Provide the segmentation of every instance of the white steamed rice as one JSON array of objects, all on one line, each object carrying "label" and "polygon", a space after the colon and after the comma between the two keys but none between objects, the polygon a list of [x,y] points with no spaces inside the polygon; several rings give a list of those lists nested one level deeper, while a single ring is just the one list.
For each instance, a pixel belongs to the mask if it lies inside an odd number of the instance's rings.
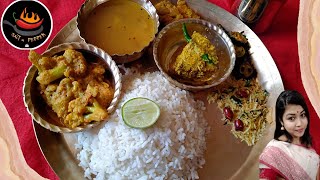
[{"label": "white steamed rice", "polygon": [[[111,115],[109,121],[100,129],[77,133],[78,141],[75,147],[80,151],[77,157],[80,162],[80,166],[85,170],[84,176],[88,178],[94,178],[98,180],[107,179],[137,179],[141,180],[152,179],[199,179],[197,169],[202,167],[205,164],[204,153],[206,146],[205,139],[205,135],[208,131],[207,122],[203,114],[205,107],[203,101],[195,101],[192,95],[188,92],[173,86],[158,72],[139,74],[135,69],[126,69],[126,73],[123,77],[123,95],[115,113]],[[121,118],[121,106],[125,101],[137,97],[145,97],[154,101],[160,106],[161,114],[156,124],[146,129],[136,129],[128,127],[124,124]]]}]

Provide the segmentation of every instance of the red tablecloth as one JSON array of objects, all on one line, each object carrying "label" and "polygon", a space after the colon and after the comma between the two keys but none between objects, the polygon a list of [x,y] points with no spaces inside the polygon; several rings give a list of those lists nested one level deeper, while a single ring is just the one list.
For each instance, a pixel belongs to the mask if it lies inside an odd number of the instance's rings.
[{"label": "red tablecloth", "polygon": [[[31,117],[27,112],[23,104],[22,91],[23,80],[27,71],[31,64],[27,59],[28,51],[17,50],[9,45],[1,34],[0,37],[0,96],[10,115],[16,128],[24,156],[28,164],[42,176],[51,179],[58,179],[58,178],[48,164],[42,154],[38,146],[33,130]],[[273,57],[282,77],[285,89],[293,89],[297,90],[303,94],[307,101],[311,116],[310,129],[313,138],[314,146],[318,153],[320,152],[320,131],[316,131],[320,126],[320,121],[309,101],[306,94],[301,81],[298,53],[297,38],[297,28],[299,0],[288,0],[276,17],[271,26],[267,31],[259,36]],[[77,11],[84,0],[40,0],[51,12],[53,20],[53,30],[50,38],[47,43],[35,51],[42,53],[46,48],[50,41],[63,26],[76,15]],[[209,0],[229,11],[230,11],[235,0]],[[1,17],[6,7],[13,1],[10,0],[1,0],[0,9]]]}]

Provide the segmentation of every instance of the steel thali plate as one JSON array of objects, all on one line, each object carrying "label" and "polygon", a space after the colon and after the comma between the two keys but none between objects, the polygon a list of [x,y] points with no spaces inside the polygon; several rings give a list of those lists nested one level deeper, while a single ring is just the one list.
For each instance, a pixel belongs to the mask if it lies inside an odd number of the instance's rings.
[{"label": "steel thali plate", "polygon": [[[207,138],[207,149],[205,155],[206,163],[203,168],[198,170],[200,179],[258,179],[258,158],[264,147],[273,137],[275,122],[267,126],[264,136],[258,141],[256,145],[249,147],[243,142],[241,142],[230,133],[230,127],[223,126],[221,122],[221,113],[214,104],[206,104],[207,110],[205,115],[211,128],[211,132]],[[254,32],[237,18],[228,12],[213,4],[203,0],[187,0],[187,4],[194,10],[204,19],[214,23],[223,25],[228,31],[243,31],[250,43],[253,62],[258,72],[258,78],[261,84],[270,94],[268,101],[268,105],[273,111],[276,99],[283,90],[283,83],[279,72],[269,52],[262,42]],[[74,147],[76,140],[75,134],[69,133],[64,134],[51,132],[45,129],[33,121],[35,132],[39,146],[48,162],[57,175],[62,179],[73,179],[77,180],[84,179],[84,174],[82,168],[78,166],[77,153]],[[74,18],[57,34],[48,47],[67,42],[81,41],[76,25],[76,18]],[[269,118],[273,118],[272,114]]]}]

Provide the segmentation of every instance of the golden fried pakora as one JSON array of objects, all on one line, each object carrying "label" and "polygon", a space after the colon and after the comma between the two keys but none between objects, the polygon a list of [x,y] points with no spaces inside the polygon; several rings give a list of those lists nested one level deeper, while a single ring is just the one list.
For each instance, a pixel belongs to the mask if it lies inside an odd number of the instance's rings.
[{"label": "golden fried pakora", "polygon": [[177,1],[177,5],[172,4],[169,0],[163,0],[155,5],[155,7],[159,16],[159,17],[160,22],[166,25],[172,22],[180,19],[189,18],[195,18],[199,19],[201,17],[195,13],[192,9],[188,7],[185,1],[186,0],[179,0]]}]

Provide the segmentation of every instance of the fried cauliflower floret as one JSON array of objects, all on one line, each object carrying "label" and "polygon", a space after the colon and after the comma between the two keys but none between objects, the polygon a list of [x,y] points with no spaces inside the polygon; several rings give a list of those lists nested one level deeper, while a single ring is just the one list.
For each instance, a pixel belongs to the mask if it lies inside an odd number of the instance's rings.
[{"label": "fried cauliflower floret", "polygon": [[91,64],[88,68],[88,74],[85,79],[86,79],[87,83],[85,84],[89,84],[90,81],[94,79],[98,81],[103,81],[104,77],[103,75],[105,72],[105,70],[103,66],[99,64]]},{"label": "fried cauliflower floret", "polygon": [[63,57],[65,57],[67,64],[68,62],[68,67],[65,73],[65,76],[68,77],[74,77],[81,76],[85,75],[87,67],[86,61],[82,53],[72,49],[68,49],[64,51]]},{"label": "fried cauliflower floret", "polygon": [[[67,127],[74,128],[82,124],[86,124],[92,121],[100,121],[105,119],[109,116],[105,108],[112,100],[113,94],[107,94],[113,92],[111,87],[106,83],[102,81],[102,82],[98,83],[98,82],[94,80],[90,83],[93,85],[88,84],[84,92],[77,94],[78,97],[70,101],[68,105],[68,111],[64,119],[64,123]],[[80,87],[77,82],[77,86],[73,86],[73,89]]]},{"label": "fried cauliflower floret", "polygon": [[188,7],[185,1],[186,0],[178,0],[177,3],[177,7],[179,11],[185,19],[186,18],[195,18],[199,19],[201,17],[195,13],[192,9]]},{"label": "fried cauliflower floret", "polygon": [[108,83],[102,81],[102,82],[93,81],[89,84],[91,88],[92,86],[93,92],[97,92],[96,93],[93,97],[94,97],[98,100],[101,105],[105,107],[109,105],[111,102],[113,98],[114,91]]},{"label": "fried cauliflower floret", "polygon": [[40,83],[40,92],[42,96],[49,106],[52,106],[51,100],[54,92],[55,92],[58,86],[58,84],[49,84],[48,86],[42,85]]},{"label": "fried cauliflower floret", "polygon": [[100,121],[105,119],[109,116],[106,108],[112,101],[114,92],[113,88],[105,77],[106,70],[102,65],[95,63],[87,63],[82,53],[71,49],[66,49],[63,55],[50,57],[42,56],[31,50],[29,54],[29,60],[38,68],[38,75],[36,79],[39,83],[38,89],[39,89],[41,95],[47,104],[56,113],[60,120],[66,127],[73,128],[90,123],[92,121]]},{"label": "fried cauliflower floret", "polygon": [[44,69],[45,71],[45,66],[44,68],[41,64],[40,66],[39,60],[41,59],[41,55],[37,53],[33,50],[30,50],[28,57],[29,61],[34,65],[35,65],[39,72],[43,71]]},{"label": "fried cauliflower floret", "polygon": [[177,7],[168,0],[163,0],[155,5],[155,7],[159,16],[159,19],[162,24],[163,22],[165,26],[166,25],[174,21],[185,18],[200,18],[200,16],[196,14],[193,10],[188,7],[185,1],[186,0],[178,0],[177,5]]},{"label": "fried cauliflower floret", "polygon": [[71,49],[67,49],[62,56],[45,57],[38,54],[34,51],[30,51],[29,54],[29,60],[37,67],[39,75],[36,80],[41,84],[47,85],[56,80],[60,79],[64,77],[74,77],[81,76],[85,75],[87,67],[85,59],[81,53]]},{"label": "fried cauliflower floret", "polygon": [[90,89],[93,95],[103,107],[105,107],[110,104],[113,98],[114,91],[110,84],[104,77],[105,70],[102,65],[96,64],[91,64],[88,68],[88,76],[87,76],[83,79],[82,80],[82,84],[85,85],[91,85],[87,87],[87,90]]},{"label": "fried cauliflower floret", "polygon": [[40,84],[47,85],[52,82],[63,77],[64,77],[64,73],[67,68],[67,65],[63,57],[63,59],[57,59],[49,57],[43,57],[35,52],[31,50],[29,53],[29,60],[35,65],[38,70],[38,74],[37,80]]},{"label": "fried cauliflower floret", "polygon": [[108,117],[108,113],[107,112],[99,103],[99,102],[94,99],[92,105],[90,106],[86,106],[86,111],[87,113],[84,117],[85,122],[89,122],[98,120],[102,120]]},{"label": "fried cauliflower floret", "polygon": [[103,82],[99,84],[98,89],[99,87],[99,92],[96,97],[96,99],[100,102],[103,107],[105,107],[110,104],[113,98],[114,92],[113,88],[111,88],[109,84],[105,82]]},{"label": "fried cauliflower floret", "polygon": [[[106,110],[101,106],[97,100],[93,99],[93,103],[90,105],[85,106],[81,105],[81,113],[76,112],[72,112],[65,117],[64,123],[65,125],[71,128],[74,128],[82,124],[86,124],[91,122],[94,121],[100,121],[106,119],[108,116],[108,114]],[[83,114],[84,112],[84,116]]]},{"label": "fried cauliflower floret", "polygon": [[159,18],[160,22],[164,23],[165,25],[176,20],[182,19],[183,17],[180,13],[177,7],[172,4],[169,0],[164,0],[155,5],[156,10],[159,15]]},{"label": "fried cauliflower floret", "polygon": [[92,121],[99,121],[104,119],[108,117],[108,114],[103,105],[97,101],[94,97],[97,96],[98,92],[98,88],[96,87],[91,87],[89,84],[85,92],[85,93],[80,94],[80,96],[69,103],[68,110],[69,113],[64,120],[64,124],[72,128],[79,126],[79,125],[88,123]]},{"label": "fried cauliflower floret", "polygon": [[78,98],[75,99],[71,101],[70,102],[68,106],[68,113],[64,119],[64,124],[68,127],[73,128],[78,126],[84,123],[84,118],[83,114],[85,113],[87,104],[88,104],[89,98],[91,97],[90,94],[85,94],[81,93]]},{"label": "fried cauliflower floret", "polygon": [[50,97],[47,97],[48,101],[50,101],[51,106],[54,112],[56,112],[58,117],[64,117],[67,115],[68,111],[68,106],[69,102],[73,99],[74,95],[73,90],[72,92],[73,87],[72,82],[69,78],[66,78],[62,79],[56,89],[52,94]]},{"label": "fried cauliflower floret", "polygon": [[63,122],[66,126],[70,128],[74,128],[80,126],[82,124],[84,124],[84,118],[82,114],[79,114],[75,112],[71,112],[73,113],[69,113],[66,117],[67,118],[62,119],[64,120]]},{"label": "fried cauliflower floret", "polygon": [[57,62],[60,62],[58,61],[49,57],[43,57],[38,60],[40,61],[38,61],[40,66],[41,66],[46,70],[54,68],[57,64]]},{"label": "fried cauliflower floret", "polygon": [[67,66],[64,61],[59,61],[56,66],[51,69],[45,70],[41,72],[39,72],[39,76],[35,79],[41,84],[47,85],[56,80],[64,77],[64,72],[66,71],[67,67]]}]

